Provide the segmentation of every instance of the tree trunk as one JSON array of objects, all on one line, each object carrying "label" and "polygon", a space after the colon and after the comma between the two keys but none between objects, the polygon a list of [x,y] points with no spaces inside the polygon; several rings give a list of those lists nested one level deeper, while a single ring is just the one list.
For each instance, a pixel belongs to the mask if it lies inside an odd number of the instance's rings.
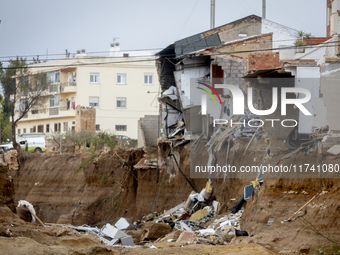
[{"label": "tree trunk", "polygon": [[16,138],[16,131],[15,133],[16,129],[15,131],[16,126],[16,122],[14,120],[14,107],[13,105],[11,110],[12,124],[12,138],[13,148],[14,148],[19,151],[19,148],[17,148],[21,146],[18,143],[17,145]]}]

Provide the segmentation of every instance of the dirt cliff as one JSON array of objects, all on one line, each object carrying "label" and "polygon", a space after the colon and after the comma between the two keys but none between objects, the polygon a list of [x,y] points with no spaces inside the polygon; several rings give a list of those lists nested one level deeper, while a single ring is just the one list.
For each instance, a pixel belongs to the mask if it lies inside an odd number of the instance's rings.
[{"label": "dirt cliff", "polygon": [[[86,224],[91,225],[115,221],[122,216],[131,221],[139,219],[153,211],[161,212],[186,200],[192,188],[180,173],[176,164],[168,155],[170,147],[167,142],[160,142],[158,148],[159,169],[153,168],[135,169],[133,165],[142,160],[144,153],[143,149],[133,149],[127,150],[119,149],[98,155],[93,163],[85,163],[91,158],[84,154],[68,154],[44,156],[20,154],[20,170],[11,172],[15,186],[15,201],[22,199],[29,200],[35,207],[38,215],[44,222],[65,223],[76,225]],[[339,179],[313,178],[273,178],[268,174],[264,174],[264,184],[260,189],[257,199],[246,201],[241,227],[254,237],[241,237],[234,239],[232,243],[258,243],[275,252],[292,253],[332,248],[334,244],[322,236],[330,237],[329,240],[339,240],[340,232],[337,225],[340,205],[338,200],[340,183]],[[221,213],[231,209],[239,198],[243,193],[243,187],[250,184],[257,174],[253,173],[247,178],[221,178],[213,180],[215,199],[223,204]],[[205,186],[207,179],[190,179],[190,159],[205,165],[208,157],[204,143],[200,143],[193,151],[191,143],[173,148],[172,152],[178,160],[180,168],[198,192]],[[240,167],[258,165],[265,160],[269,146],[263,140],[255,142],[244,156],[244,150],[249,140],[241,141],[231,145],[230,156],[230,164]],[[307,162],[311,164],[326,163],[339,163],[339,159],[323,152],[321,158],[317,148],[307,155],[307,151],[301,151],[287,159],[277,162],[285,155],[292,152],[286,149],[280,149],[271,154],[265,163],[287,165]],[[298,218],[289,223],[285,220],[315,195],[322,193],[300,213]],[[216,153],[220,165],[225,164],[226,146],[224,146]],[[275,218],[272,226],[267,226],[268,218]]]}]

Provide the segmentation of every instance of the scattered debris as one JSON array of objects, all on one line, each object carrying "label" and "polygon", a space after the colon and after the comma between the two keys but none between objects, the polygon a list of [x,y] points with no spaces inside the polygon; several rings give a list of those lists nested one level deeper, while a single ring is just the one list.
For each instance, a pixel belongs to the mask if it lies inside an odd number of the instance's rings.
[{"label": "scattered debris", "polygon": [[313,197],[305,204],[300,208],[292,215],[289,217],[287,221],[290,222],[294,216],[304,208],[318,196],[318,194]]},{"label": "scattered debris", "polygon": [[267,226],[271,226],[275,219],[276,218],[269,218],[268,223],[267,221]]},{"label": "scattered debris", "polygon": [[329,150],[328,148],[327,153],[330,153],[331,155],[335,155],[335,156],[340,154],[340,145],[336,145],[332,146]]},{"label": "scattered debris", "polygon": [[121,218],[116,222],[115,227],[118,228],[120,230],[127,230],[136,229],[136,227],[134,226],[128,221],[124,218]]},{"label": "scattered debris", "polygon": [[25,200],[20,200],[18,203],[18,207],[24,207],[28,209],[30,211],[32,219],[32,223],[35,223],[36,219],[35,221],[35,217],[36,213],[34,208],[32,204]]}]

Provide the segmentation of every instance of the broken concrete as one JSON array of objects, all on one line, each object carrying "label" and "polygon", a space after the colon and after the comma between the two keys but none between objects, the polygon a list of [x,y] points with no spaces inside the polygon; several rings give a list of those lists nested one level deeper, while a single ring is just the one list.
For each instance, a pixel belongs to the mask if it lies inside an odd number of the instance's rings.
[{"label": "broken concrete", "polygon": [[10,171],[15,170],[15,171],[19,170],[18,158],[18,154],[17,150],[13,149],[12,150],[6,151],[4,154],[4,161],[9,165],[9,169]]},{"label": "broken concrete", "polygon": [[335,156],[340,154],[340,145],[336,145],[332,146],[329,150],[326,151],[329,153],[333,155],[335,155]]},{"label": "broken concrete", "polygon": [[155,240],[162,237],[171,232],[172,232],[172,228],[168,225],[170,224],[160,223],[150,222],[146,222],[143,226],[141,230],[143,231],[142,240],[148,239],[151,240]]}]

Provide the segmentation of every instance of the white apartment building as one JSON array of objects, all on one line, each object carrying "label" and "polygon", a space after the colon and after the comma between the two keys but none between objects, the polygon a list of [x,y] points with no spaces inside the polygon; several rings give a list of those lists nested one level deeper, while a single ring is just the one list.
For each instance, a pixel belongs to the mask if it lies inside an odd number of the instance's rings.
[{"label": "white apartment building", "polygon": [[[76,123],[75,119],[77,106],[96,108],[96,130],[104,130],[113,132],[117,135],[124,135],[137,140],[138,120],[146,115],[158,115],[158,102],[156,98],[160,88],[154,58],[151,58],[150,53],[142,52],[143,53],[133,52],[136,57],[131,57],[130,53],[120,52],[117,44],[111,44],[110,57],[88,57],[84,52],[68,58],[30,65],[30,74],[41,73],[46,73],[46,78],[49,83],[49,87],[45,102],[38,107],[32,109],[17,123],[16,134],[40,133],[63,132],[70,130],[76,130]],[[20,110],[20,103],[16,106],[17,115]],[[145,57],[140,57],[142,53]]]}]

